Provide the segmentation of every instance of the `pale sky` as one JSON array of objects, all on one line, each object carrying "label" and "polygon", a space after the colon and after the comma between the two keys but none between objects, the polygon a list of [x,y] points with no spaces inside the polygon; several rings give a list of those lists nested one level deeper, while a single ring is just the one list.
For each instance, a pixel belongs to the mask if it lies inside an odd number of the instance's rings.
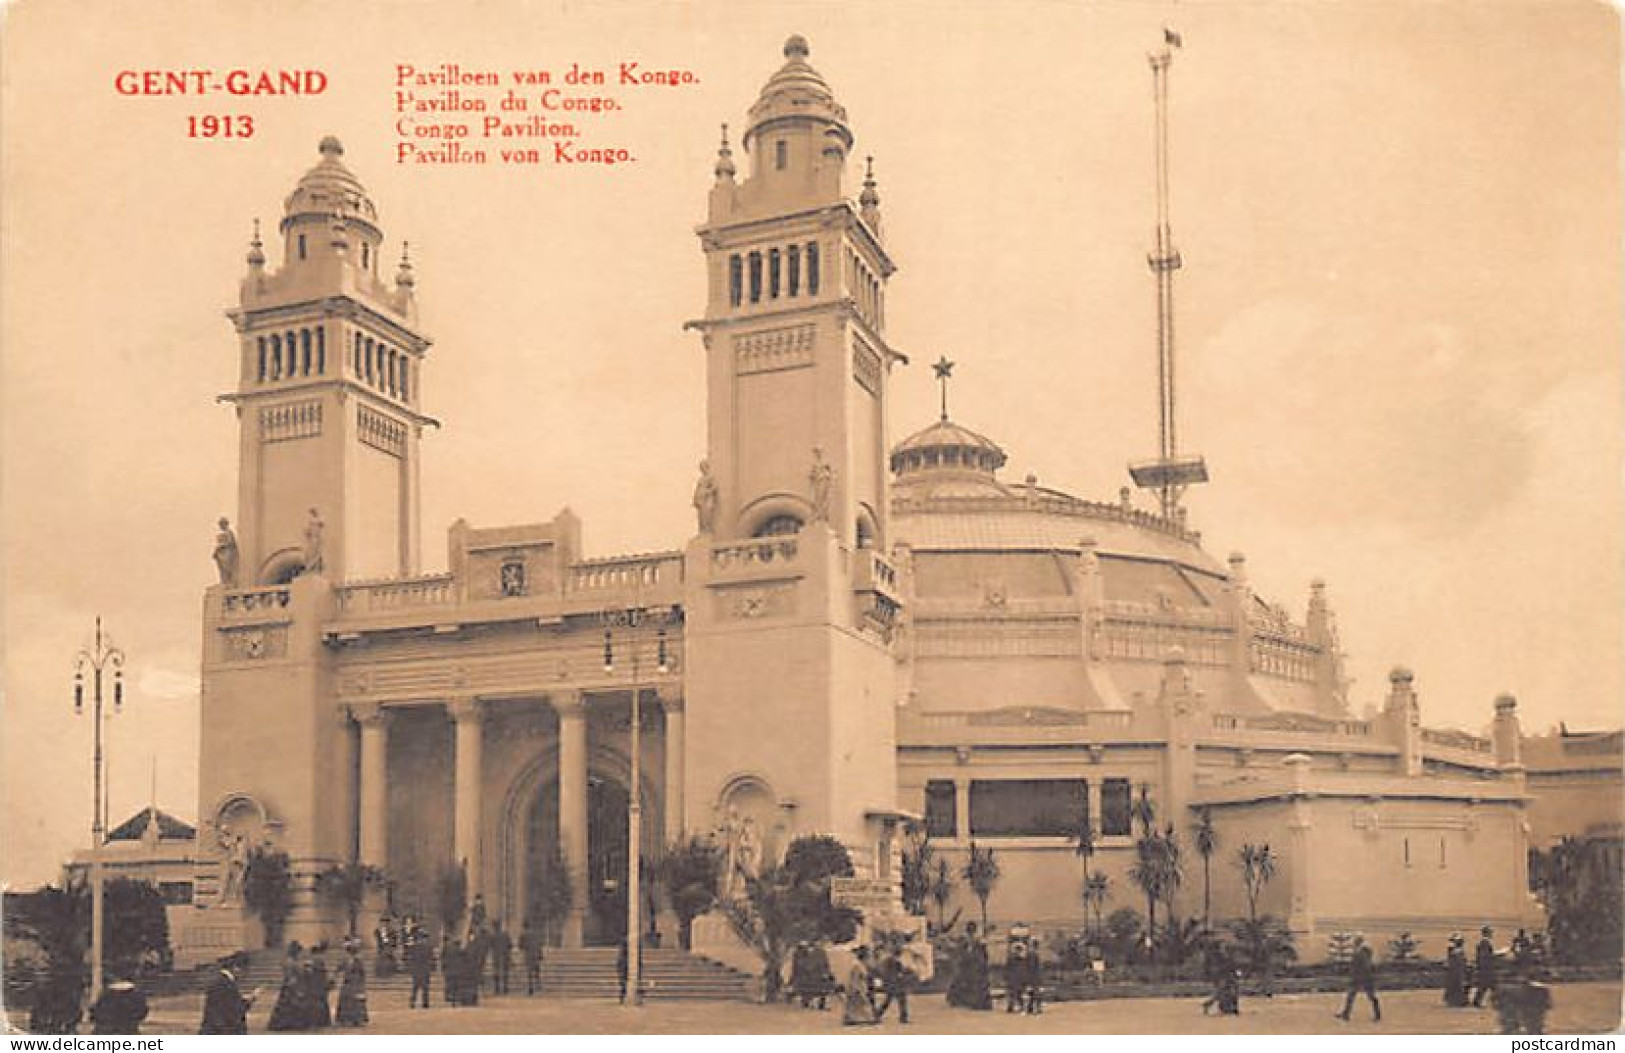
[{"label": "pale sky", "polygon": [[[1187,501],[1214,554],[1244,550],[1258,590],[1301,616],[1311,578],[1326,578],[1351,664],[1355,709],[1380,701],[1390,665],[1413,667],[1427,723],[1481,730],[1500,691],[1516,693],[1526,729],[1621,725],[1621,125],[1618,15],[1605,5],[1559,3],[996,3],[789,4],[148,3],[91,26],[83,5],[29,0],[4,12],[4,252],[1,291],[5,655],[4,880],[34,884],[89,837],[90,724],[71,710],[72,663],[99,613],[129,657],[127,707],[108,724],[114,822],[156,797],[163,808],[195,818],[200,607],[217,516],[235,516],[236,420],[214,397],[235,383],[236,341],[228,321],[254,217],[274,232],[283,199],[331,132],[379,208],[389,262],[411,240],[424,325],[436,340],[423,381],[424,407],[446,425],[424,439],[424,566],[444,568],[444,529],[459,515],[480,526],[542,520],[569,504],[593,554],[678,547],[693,529],[688,496],[704,443],[702,348],[680,325],[704,309],[698,239],[721,121],[739,128],[789,33],[802,32],[877,168],[889,247],[901,266],[889,290],[889,338],[914,361],[892,376],[893,441],[934,420],[936,391],[926,364],[944,352],[958,362],[951,412],[1007,448],[1009,477],[1112,500],[1131,461],[1156,452],[1150,76],[1144,58],[1170,24],[1185,38],[1172,72],[1173,224],[1185,261],[1177,297],[1183,447],[1206,454],[1214,480]],[[638,163],[609,169],[414,169],[394,164],[391,89],[396,62],[507,69],[623,61],[695,70],[697,87],[629,93],[601,136],[633,148]],[[112,87],[121,68],[321,68],[331,86],[313,99],[121,98]],[[187,114],[252,112],[256,136],[232,142],[187,139]]]}]

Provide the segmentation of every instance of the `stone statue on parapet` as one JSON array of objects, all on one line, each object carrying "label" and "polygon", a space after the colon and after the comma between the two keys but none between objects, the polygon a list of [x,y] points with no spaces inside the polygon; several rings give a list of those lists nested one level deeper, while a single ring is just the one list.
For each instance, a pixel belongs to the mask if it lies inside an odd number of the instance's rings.
[{"label": "stone statue on parapet", "polygon": [[762,858],[762,847],[759,833],[753,817],[746,817],[741,825],[737,861],[742,880],[759,876]]},{"label": "stone statue on parapet", "polygon": [[303,552],[303,573],[310,574],[323,572],[323,545],[324,523],[315,507],[309,510],[309,517],[305,528]]},{"label": "stone statue on parapet", "polygon": [[736,900],[744,894],[744,886],[740,878],[741,871],[739,857],[740,843],[743,827],[737,808],[730,807],[721,827],[721,832],[725,853],[722,877],[721,898],[726,901]]},{"label": "stone statue on parapet", "polygon": [[247,838],[226,828],[219,833],[219,844],[225,855],[222,871],[220,901],[226,904],[237,904],[243,900],[243,888],[250,849]]},{"label": "stone statue on parapet", "polygon": [[699,533],[709,534],[714,531],[716,517],[720,501],[720,494],[708,460],[702,460],[699,465],[700,476],[696,484],[692,500],[697,516]]},{"label": "stone statue on parapet", "polygon": [[221,585],[234,588],[237,584],[239,564],[239,552],[237,540],[227,518],[221,517],[218,521],[218,531],[213,552],[213,558],[218,570]]},{"label": "stone statue on parapet", "polygon": [[834,468],[824,460],[822,448],[816,445],[813,449],[813,463],[809,472],[810,488],[810,496],[814,522],[825,522],[829,521],[831,493],[834,473]]}]

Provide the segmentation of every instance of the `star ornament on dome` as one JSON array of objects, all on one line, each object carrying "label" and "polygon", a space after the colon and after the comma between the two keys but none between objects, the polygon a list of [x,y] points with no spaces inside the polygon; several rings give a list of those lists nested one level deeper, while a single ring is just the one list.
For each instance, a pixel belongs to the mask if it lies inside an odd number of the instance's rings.
[{"label": "star ornament on dome", "polygon": [[948,421],[947,400],[947,394],[948,382],[951,378],[953,370],[956,364],[942,355],[937,362],[932,365],[934,373],[940,384],[941,412],[941,421]]}]

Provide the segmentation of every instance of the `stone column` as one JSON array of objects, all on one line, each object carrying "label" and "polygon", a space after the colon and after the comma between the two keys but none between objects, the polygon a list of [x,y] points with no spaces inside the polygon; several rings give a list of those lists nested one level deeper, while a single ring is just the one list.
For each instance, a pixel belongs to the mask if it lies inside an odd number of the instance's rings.
[{"label": "stone column", "polygon": [[377,703],[351,705],[351,714],[360,726],[360,748],[359,837],[358,841],[360,862],[383,868],[387,865],[387,754],[388,734],[387,711]]},{"label": "stone column", "polygon": [[685,748],[683,698],[674,691],[663,689],[659,696],[665,716],[664,759],[664,840],[666,844],[674,843],[685,834],[686,827],[684,797]]},{"label": "stone column", "polygon": [[567,691],[554,695],[551,701],[559,718],[559,837],[571,885],[571,905],[564,929],[564,942],[567,947],[582,946],[587,903],[588,863],[588,742],[585,701],[580,691]]},{"label": "stone column", "polygon": [[962,845],[969,845],[971,838],[970,809],[970,778],[966,776],[959,776],[954,779],[955,795],[955,843]]},{"label": "stone column", "polygon": [[463,697],[452,700],[447,708],[455,724],[454,843],[453,861],[466,867],[469,900],[484,892],[480,837],[482,777],[483,714],[478,698]]}]

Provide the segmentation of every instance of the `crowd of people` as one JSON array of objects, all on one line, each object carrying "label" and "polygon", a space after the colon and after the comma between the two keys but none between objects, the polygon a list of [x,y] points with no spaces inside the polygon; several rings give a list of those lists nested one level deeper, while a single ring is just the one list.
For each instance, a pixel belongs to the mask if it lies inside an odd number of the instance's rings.
[{"label": "crowd of people", "polygon": [[[304,1031],[334,1026],[359,1027],[368,1023],[366,970],[360,954],[360,941],[352,938],[346,940],[343,960],[334,972],[327,962],[328,948],[325,943],[316,945],[307,952],[297,940],[288,944],[277,1000],[272,1009],[268,1025],[270,1031]],[[206,995],[204,1029],[210,1027],[208,1000]],[[223,993],[221,1002],[229,1006],[230,998]],[[336,1009],[331,999],[336,987],[337,993]]]},{"label": "crowd of people", "polygon": [[[986,1012],[995,1006],[995,977],[1001,975],[1006,1013],[1042,1013],[1046,990],[1040,942],[1027,926],[1017,922],[1003,938],[1003,970],[990,961],[988,934],[969,922],[958,937],[938,937],[935,946],[915,934],[879,933],[872,944],[839,950],[851,959],[843,978],[831,964],[831,950],[812,940],[796,943],[790,959],[789,1000],[804,1009],[826,1010],[834,1000],[846,1025],[878,1025],[895,1006],[900,1024],[910,1023],[910,990],[935,972],[935,953],[944,955],[949,973],[944,1002],[952,1008]],[[508,994],[515,950],[525,966],[527,995],[540,992],[543,939],[527,920],[515,942],[477,897],[461,939],[445,933],[437,950],[426,928],[412,917],[382,919],[375,933],[377,975],[387,976],[404,969],[411,977],[410,1007],[429,1007],[433,973],[441,972],[446,1005],[478,1005],[482,987],[495,994]],[[1506,949],[1496,948],[1493,929],[1485,925],[1470,956],[1460,932],[1448,939],[1443,972],[1443,1003],[1453,1008],[1494,1007],[1503,1033],[1541,1034],[1553,999],[1545,982],[1547,951],[1544,935],[1519,929]],[[307,949],[290,941],[268,1030],[307,1031],[332,1027],[359,1027],[368,1024],[367,972],[358,939],[345,940],[342,960],[330,970],[326,943]],[[239,984],[242,957],[223,959],[205,991],[200,1034],[247,1034],[247,1016],[261,992],[244,994]],[[115,976],[87,1013],[96,1034],[136,1034],[148,1013],[147,999],[132,981]],[[1203,949],[1203,971],[1211,989],[1201,1004],[1202,1013],[1240,1014],[1243,970],[1233,948],[1208,940]],[[1338,1018],[1347,1022],[1361,996],[1369,1003],[1372,1021],[1381,1021],[1378,959],[1362,935],[1354,934],[1346,967],[1346,989]],[[30,1024],[35,1033],[72,1032],[82,1020],[78,999],[55,998],[53,985],[43,983]],[[617,962],[624,1002],[627,948],[623,940]],[[1091,947],[1091,980],[1100,984],[1103,961]]]}]

